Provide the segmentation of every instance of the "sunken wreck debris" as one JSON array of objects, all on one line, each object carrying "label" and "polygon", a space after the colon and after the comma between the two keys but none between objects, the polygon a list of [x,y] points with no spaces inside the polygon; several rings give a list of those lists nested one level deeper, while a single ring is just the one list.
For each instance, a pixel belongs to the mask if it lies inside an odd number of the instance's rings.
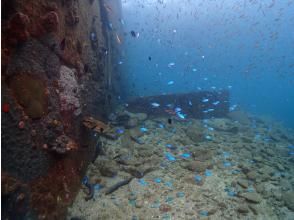
[{"label": "sunken wreck debris", "polygon": [[[207,91],[197,92],[182,94],[173,94],[157,96],[153,96],[138,98],[131,100],[129,100],[127,108],[133,112],[143,112],[149,115],[159,116],[163,116],[167,115],[167,109],[173,109],[179,106],[183,109],[185,113],[191,117],[198,119],[208,118],[213,117],[225,117],[229,112],[230,103],[229,100],[229,91],[224,90],[222,91]],[[157,103],[160,106],[156,107]]]},{"label": "sunken wreck debris", "polygon": [[[112,76],[117,70],[112,68],[112,61],[121,49],[115,40],[115,34],[106,26],[110,17],[103,1],[83,1],[75,0],[57,1],[33,0],[15,1],[2,0],[1,4],[3,11],[1,24],[2,28],[2,60],[1,64],[2,104],[2,169],[2,183],[7,189],[1,196],[3,204],[2,219],[22,219],[28,216],[32,219],[65,219],[67,207],[73,200],[79,187],[87,165],[91,160],[96,148],[97,138],[92,131],[83,126],[83,119],[87,114],[100,119],[111,112],[113,101],[108,98],[112,95],[116,78]],[[91,37],[92,31],[95,35],[95,43]],[[117,20],[116,13],[110,18]]]}]

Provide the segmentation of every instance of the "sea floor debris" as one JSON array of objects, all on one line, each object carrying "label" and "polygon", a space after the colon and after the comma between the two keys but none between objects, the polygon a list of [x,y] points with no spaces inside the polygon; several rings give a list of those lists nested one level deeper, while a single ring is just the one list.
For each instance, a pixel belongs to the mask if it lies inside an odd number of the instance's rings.
[{"label": "sea floor debris", "polygon": [[[135,128],[125,129],[117,140],[104,139],[106,154],[99,157],[88,167],[87,176],[92,184],[99,182],[99,188],[91,200],[85,201],[87,190],[82,188],[78,194],[74,203],[69,209],[68,219],[77,216],[81,219],[202,219],[208,218],[213,219],[294,219],[293,189],[294,183],[294,157],[288,152],[293,150],[294,132],[283,127],[279,124],[271,121],[266,121],[256,116],[250,116],[246,123],[241,123],[229,118],[200,120],[176,121],[172,124],[167,124],[167,118],[159,118],[147,119]],[[202,136],[209,135],[214,138],[208,140],[201,138],[191,138],[192,133],[187,132],[187,129],[195,129],[203,133]],[[139,132],[141,143],[132,140],[130,133],[137,133],[133,131],[143,126],[148,132]],[[196,130],[194,135],[200,135]],[[107,162],[107,166],[100,166]],[[251,121],[255,122],[253,127]],[[164,125],[159,127],[158,123]],[[271,129],[267,129],[270,125]]]}]

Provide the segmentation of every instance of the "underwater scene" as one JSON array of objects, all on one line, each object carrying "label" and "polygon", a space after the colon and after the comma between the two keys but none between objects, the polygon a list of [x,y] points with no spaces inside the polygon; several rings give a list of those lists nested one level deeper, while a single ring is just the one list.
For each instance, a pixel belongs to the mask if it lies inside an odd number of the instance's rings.
[{"label": "underwater scene", "polygon": [[150,220],[154,219],[171,220],[238,220],[294,220],[294,0],[18,0],[1,0],[1,220]]}]

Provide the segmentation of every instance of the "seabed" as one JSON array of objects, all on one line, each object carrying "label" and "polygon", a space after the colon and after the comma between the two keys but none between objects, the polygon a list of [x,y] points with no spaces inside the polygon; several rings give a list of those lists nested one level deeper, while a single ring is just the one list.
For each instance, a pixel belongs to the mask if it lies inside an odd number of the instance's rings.
[{"label": "seabed", "polygon": [[[118,126],[112,129],[118,133],[119,137],[115,141],[104,137],[99,137],[101,152],[89,167],[86,176],[88,183],[93,184],[95,192],[93,198],[85,200],[89,193],[89,188],[83,185],[68,213],[68,219],[75,217],[81,219],[128,219],[132,220],[167,219],[260,219],[294,219],[294,207],[293,180],[294,165],[293,146],[294,132],[271,120],[259,116],[249,115],[241,111],[234,111],[225,118],[221,118],[198,120],[194,119],[180,120],[173,116],[170,124],[167,117],[154,117],[141,113],[128,113],[138,123],[133,123],[128,130]],[[125,180],[129,182],[116,187]]]}]

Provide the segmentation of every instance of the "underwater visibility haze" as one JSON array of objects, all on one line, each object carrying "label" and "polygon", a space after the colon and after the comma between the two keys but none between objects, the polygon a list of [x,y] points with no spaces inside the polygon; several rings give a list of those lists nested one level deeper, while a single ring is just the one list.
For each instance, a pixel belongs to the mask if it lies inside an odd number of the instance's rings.
[{"label": "underwater visibility haze", "polygon": [[294,220],[294,0],[67,0],[63,1],[3,0],[2,4],[1,119],[1,218],[6,219],[31,219],[106,220],[110,219],[137,220],[162,219],[166,220],[227,219],[253,219]]},{"label": "underwater visibility haze", "polygon": [[[157,94],[195,91],[200,90],[213,90],[225,89],[230,86],[231,102],[251,112],[275,118],[284,122],[287,126],[294,127],[293,113],[294,109],[293,102],[294,98],[293,73],[294,52],[293,43],[293,3],[289,1],[196,1],[172,1],[123,1],[122,5],[126,31],[135,30],[140,34],[138,38],[126,38],[125,47],[125,56],[120,59],[124,62],[122,69],[126,93],[135,96],[141,95],[143,96]],[[169,85],[168,81],[174,81],[174,85]],[[169,63],[174,63],[174,66],[169,66]]]}]

